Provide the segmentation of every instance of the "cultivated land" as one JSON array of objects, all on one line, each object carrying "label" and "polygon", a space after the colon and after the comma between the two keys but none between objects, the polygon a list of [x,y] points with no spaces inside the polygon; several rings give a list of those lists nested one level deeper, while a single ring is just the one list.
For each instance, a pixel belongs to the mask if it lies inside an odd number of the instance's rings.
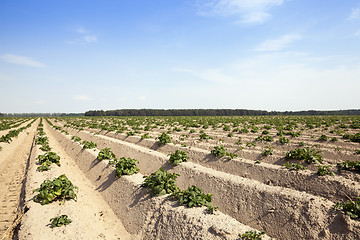
[{"label": "cultivated land", "polygon": [[[79,118],[49,118],[45,120],[37,120],[9,143],[1,143],[1,177],[5,176],[2,185],[16,185],[15,190],[6,190],[17,200],[7,197],[2,201],[6,214],[1,213],[2,218],[7,217],[2,226],[2,233],[12,225],[20,197],[21,182],[25,178],[23,203],[18,212],[25,212],[16,234],[19,239],[222,239],[241,239],[244,233],[266,231],[262,238],[293,239],[358,239],[360,235],[360,204],[357,199],[360,195],[359,173],[360,169],[360,116],[324,116],[272,117],[109,117]],[[76,186],[77,202],[68,195],[62,205],[55,201],[44,205],[35,200],[38,192],[32,193],[45,180],[52,180],[64,174]],[[152,196],[151,191],[141,186],[144,182],[144,177],[156,172],[162,168],[170,174],[178,174],[175,182],[180,192],[173,197],[168,194]],[[199,187],[204,194],[212,193],[212,200],[199,197],[192,201],[204,206],[190,208],[181,204],[186,194],[184,190],[193,185]],[[69,225],[55,228],[49,228],[50,219],[65,214],[73,221]],[[40,156],[52,151],[60,157],[59,163],[40,163]],[[15,129],[30,124],[31,119],[7,119]],[[137,166],[121,173],[130,157]],[[10,131],[4,129],[0,136]],[[211,214],[214,206],[219,208]],[[97,144],[92,149],[90,142]],[[107,152],[103,160],[99,159]],[[169,159],[175,160],[175,166]]]}]

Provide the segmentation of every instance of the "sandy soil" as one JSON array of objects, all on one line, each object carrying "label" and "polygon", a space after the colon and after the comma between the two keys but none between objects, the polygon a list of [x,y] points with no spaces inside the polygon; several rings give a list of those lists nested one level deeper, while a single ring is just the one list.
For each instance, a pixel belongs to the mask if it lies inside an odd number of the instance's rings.
[{"label": "sandy soil", "polygon": [[[30,239],[38,240],[43,239],[131,239],[129,235],[116,215],[90,182],[77,166],[75,162],[64,152],[45,127],[46,134],[49,138],[50,146],[61,158],[61,168],[53,164],[50,171],[40,173],[35,170],[37,166],[35,157],[32,158],[26,185],[26,207],[30,209],[24,215],[19,233],[19,239],[29,240]],[[34,189],[38,188],[43,181],[47,179],[51,180],[62,174],[65,174],[73,184],[79,188],[78,197],[77,201],[72,200],[66,201],[64,205],[61,205],[57,202],[45,205],[34,202],[33,197],[37,194],[32,192]],[[73,221],[71,224],[53,229],[49,227],[49,219],[63,214],[66,214]],[[34,157],[43,153],[37,145],[34,149]]]},{"label": "sandy soil", "polygon": [[6,143],[1,144],[2,148],[0,155],[0,237],[4,237],[4,239],[8,239],[12,236],[12,231],[15,226],[14,222],[20,213],[19,205],[22,185],[25,175],[26,166],[31,150],[33,140],[36,130],[36,121],[31,127],[21,132],[17,138],[14,138],[10,144]]}]

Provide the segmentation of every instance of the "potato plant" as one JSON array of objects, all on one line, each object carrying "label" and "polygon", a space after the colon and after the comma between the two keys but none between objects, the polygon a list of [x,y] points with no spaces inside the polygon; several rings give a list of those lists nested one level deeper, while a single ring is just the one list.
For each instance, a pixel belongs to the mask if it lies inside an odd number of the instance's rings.
[{"label": "potato plant", "polygon": [[189,158],[189,155],[188,157],[187,152],[179,150],[176,150],[174,153],[167,155],[170,156],[169,161],[169,163],[171,163],[175,165],[176,166],[182,162],[187,162]]},{"label": "potato plant", "polygon": [[136,164],[140,162],[139,161],[135,159],[123,157],[116,161],[115,167],[116,169],[116,173],[117,177],[121,177],[123,175],[132,175],[139,172],[140,171]]},{"label": "potato plant", "polygon": [[55,217],[50,219],[50,227],[52,228],[57,227],[61,227],[61,226],[70,224],[73,221],[66,215],[60,215],[62,216]]},{"label": "potato plant", "polygon": [[158,196],[176,192],[180,189],[176,186],[175,181],[179,174],[173,173],[169,173],[162,168],[161,168],[155,173],[153,173],[149,176],[144,176],[144,181],[142,185],[142,187],[144,187],[149,188],[151,192],[151,196],[157,195]]}]

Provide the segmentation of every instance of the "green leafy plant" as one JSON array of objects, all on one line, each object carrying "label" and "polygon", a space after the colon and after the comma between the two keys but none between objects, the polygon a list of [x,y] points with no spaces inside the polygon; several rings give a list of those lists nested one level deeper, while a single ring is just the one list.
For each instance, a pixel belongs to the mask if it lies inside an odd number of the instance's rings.
[{"label": "green leafy plant", "polygon": [[284,164],[282,165],[288,169],[293,170],[304,170],[307,168],[305,167],[301,164],[298,164],[287,162]]},{"label": "green leafy plant", "polygon": [[340,202],[336,203],[334,207],[335,209],[339,209],[345,213],[347,215],[351,217],[349,218],[355,219],[359,219],[360,217],[360,198],[359,196],[357,201],[348,200],[350,201],[344,202]]},{"label": "green leafy plant", "polygon": [[73,221],[66,215],[63,215],[53,218],[50,219],[50,227],[52,228],[57,227],[61,227],[61,226],[70,224]]},{"label": "green leafy plant", "polygon": [[355,171],[360,172],[360,161],[351,161],[347,160],[341,163],[338,163],[337,165],[340,170],[344,170]]},{"label": "green leafy plant", "polygon": [[230,153],[226,152],[226,156],[230,159],[234,159],[234,158],[238,157],[238,154],[234,153]]},{"label": "green leafy plant", "polygon": [[83,149],[92,149],[97,147],[96,143],[95,143],[91,141],[84,141],[82,142],[83,146]]},{"label": "green leafy plant", "polygon": [[338,138],[336,137],[332,137],[330,141],[335,142],[339,141],[338,140]]},{"label": "green leafy plant", "polygon": [[248,147],[255,147],[256,145],[256,143],[254,142],[247,142],[246,145]]},{"label": "green leafy plant", "polygon": [[66,199],[72,199],[76,200],[77,198],[75,191],[79,189],[78,188],[74,186],[68,178],[67,178],[65,174],[64,174],[56,178],[52,181],[48,180],[45,180],[40,186],[40,188],[34,190],[34,192],[40,192],[35,196],[34,200],[41,203],[42,205],[50,203],[57,200],[61,200],[63,204],[64,203]]},{"label": "green leafy plant", "polygon": [[111,160],[115,160],[116,158],[115,154],[111,151],[111,148],[104,148],[103,150],[102,148],[98,154],[97,159],[101,161],[102,160],[106,159]]},{"label": "green leafy plant", "polygon": [[211,150],[211,153],[217,157],[219,157],[220,158],[225,156],[226,155],[226,151],[227,149],[222,145],[218,146],[215,146],[213,150]]},{"label": "green leafy plant", "polygon": [[322,163],[322,156],[318,153],[321,153],[321,151],[318,151],[314,149],[311,149],[307,147],[308,148],[298,149],[292,150],[286,153],[286,158],[289,159],[305,160],[306,163],[310,164],[314,162],[318,164]]},{"label": "green leafy plant", "polygon": [[179,150],[176,150],[175,153],[174,153],[167,155],[170,156],[169,161],[169,163],[173,163],[176,166],[182,162],[187,162],[189,158],[189,155],[188,157],[187,152]]},{"label": "green leafy plant", "polygon": [[77,136],[72,136],[71,140],[73,140],[75,142],[80,142],[81,140],[81,138]]},{"label": "green leafy plant", "polygon": [[131,175],[139,172],[140,171],[136,164],[140,162],[139,161],[135,159],[123,157],[117,161],[115,165],[116,170],[116,174],[119,178],[120,177],[123,175]]},{"label": "green leafy plant", "polygon": [[165,133],[162,133],[161,135],[156,138],[157,139],[159,140],[158,144],[160,145],[158,146],[166,145],[164,144],[171,143],[171,137]]},{"label": "green leafy plant", "polygon": [[200,141],[201,140],[213,139],[214,138],[208,135],[204,132],[202,132],[199,137],[200,137]]},{"label": "green leafy plant", "polygon": [[161,168],[155,173],[153,173],[149,176],[144,176],[144,181],[142,185],[142,187],[150,188],[151,192],[151,196],[158,195],[163,195],[176,192],[179,190],[175,183],[176,178],[180,175],[179,174],[173,173],[169,173],[162,168]]},{"label": "green leafy plant", "polygon": [[355,152],[355,154],[360,154],[360,149],[356,149]]},{"label": "green leafy plant", "polygon": [[260,154],[265,157],[271,155],[273,155],[273,148],[271,146],[267,145],[266,147],[265,145],[265,150]]},{"label": "green leafy plant", "polygon": [[194,207],[203,206],[207,206],[209,212],[214,213],[215,209],[217,208],[212,205],[212,194],[204,194],[201,189],[193,185],[186,190],[184,191],[179,191],[175,192],[170,196],[173,198],[177,199],[178,203],[182,205],[185,205],[190,208]]},{"label": "green leafy plant", "polygon": [[48,142],[48,138],[45,136],[38,136],[35,140],[35,144],[40,145],[47,144]]},{"label": "green leafy plant", "polygon": [[60,156],[59,156],[54,152],[46,152],[45,154],[41,155],[40,155],[37,157],[41,165],[42,164],[45,162],[55,163],[56,165],[60,166]]},{"label": "green leafy plant", "polygon": [[279,138],[278,142],[283,145],[289,143],[290,141],[288,138],[284,137],[279,137]]},{"label": "green leafy plant", "polygon": [[264,231],[258,232],[251,230],[249,231],[247,231],[241,235],[241,238],[244,240],[261,240],[263,235],[265,235],[265,232]]},{"label": "green leafy plant", "polygon": [[148,134],[150,133],[146,133],[142,135],[141,134],[141,139],[148,139],[152,137]]},{"label": "green leafy plant", "polygon": [[318,141],[327,141],[328,139],[328,137],[326,135],[322,134],[318,139]]},{"label": "green leafy plant", "polygon": [[318,166],[318,170],[317,173],[319,176],[330,175],[335,175],[335,173],[330,171],[329,172],[329,168],[333,167],[330,165],[326,165],[328,166]]}]

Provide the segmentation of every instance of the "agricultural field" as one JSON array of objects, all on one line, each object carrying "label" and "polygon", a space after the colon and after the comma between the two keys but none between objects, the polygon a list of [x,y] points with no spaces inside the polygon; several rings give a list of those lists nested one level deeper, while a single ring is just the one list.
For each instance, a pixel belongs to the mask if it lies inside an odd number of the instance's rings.
[{"label": "agricultural field", "polygon": [[[14,204],[24,216],[18,220],[8,220],[9,225],[2,225],[3,232],[10,228],[11,221],[19,223],[15,233],[19,239],[142,239],[358,239],[360,235],[360,176],[360,116],[262,116],[258,117],[67,117],[32,119],[5,119],[0,124],[5,129],[0,131],[0,139],[3,139],[0,164],[14,170],[5,175],[3,169],[0,176],[24,175],[23,196],[15,194],[21,203]],[[24,169],[21,173],[15,172],[14,160],[6,162],[9,157],[2,157],[3,153],[11,152],[15,157],[21,150],[26,156],[21,163]],[[12,128],[20,130],[22,126],[29,126],[10,141],[5,137]],[[22,138],[27,139],[26,145],[19,142]],[[4,197],[3,204],[13,202]]]}]

